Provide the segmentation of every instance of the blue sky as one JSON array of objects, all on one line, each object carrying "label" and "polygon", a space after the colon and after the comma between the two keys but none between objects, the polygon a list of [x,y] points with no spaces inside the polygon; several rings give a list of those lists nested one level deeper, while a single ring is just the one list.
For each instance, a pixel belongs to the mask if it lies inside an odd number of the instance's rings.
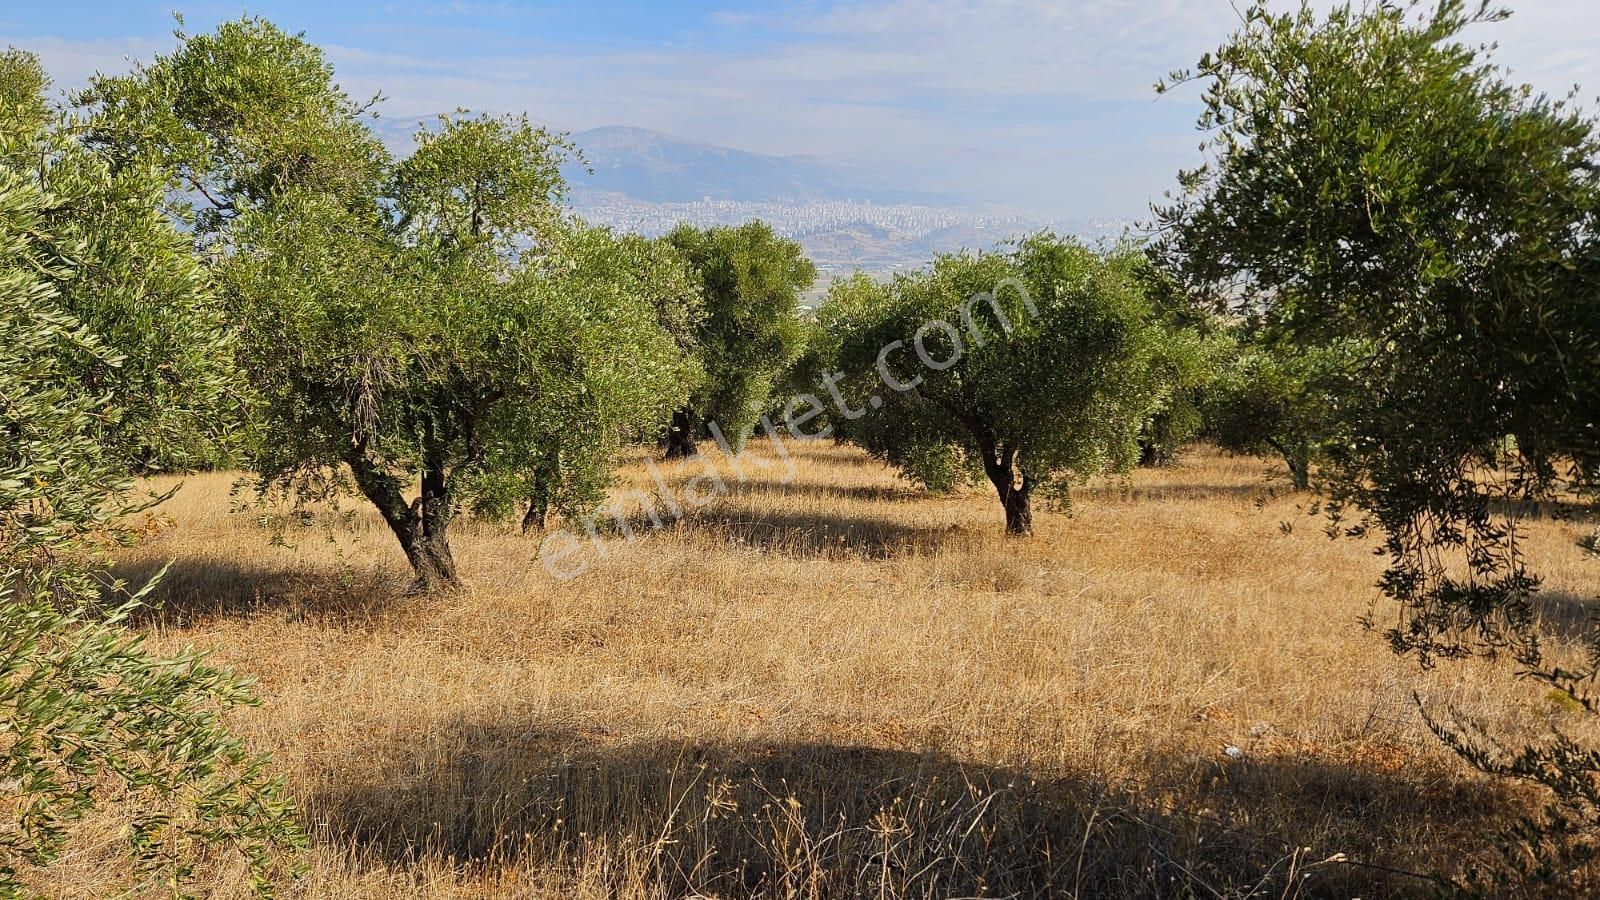
[{"label": "blue sky", "polygon": [[[80,85],[93,71],[116,71],[171,46],[172,11],[182,11],[192,32],[248,11],[324,45],[342,83],[353,95],[385,94],[384,115],[405,120],[458,108],[522,113],[567,130],[619,123],[766,153],[823,155],[862,164],[880,173],[886,187],[947,191],[1054,217],[1140,217],[1180,168],[1197,161],[1193,92],[1156,99],[1149,86],[1166,71],[1188,64],[1226,37],[1238,21],[1230,0],[806,0],[784,4],[723,0],[520,2],[488,0],[325,0],[112,2],[0,0],[0,41],[38,52],[62,88]],[[1500,58],[1526,80],[1553,92],[1584,84],[1589,97],[1600,92],[1600,4],[1593,0],[1510,0],[1519,10],[1512,20],[1474,36],[1501,43]]]}]

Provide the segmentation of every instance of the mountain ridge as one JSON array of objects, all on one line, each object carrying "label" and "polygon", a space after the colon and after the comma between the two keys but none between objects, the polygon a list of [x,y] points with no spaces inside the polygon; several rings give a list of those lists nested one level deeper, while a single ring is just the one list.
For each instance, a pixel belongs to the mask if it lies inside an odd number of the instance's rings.
[{"label": "mountain ridge", "polygon": [[[661,235],[682,222],[702,227],[766,220],[780,235],[796,239],[824,271],[857,269],[885,273],[919,266],[936,253],[990,248],[1009,238],[1046,226],[1093,240],[1117,236],[1128,224],[1117,221],[1048,221],[968,199],[930,192],[885,188],[892,177],[850,164],[812,155],[776,156],[731,148],[639,127],[608,125],[567,135],[583,156],[561,167],[573,211],[591,222],[645,235]],[[387,144],[400,156],[408,151],[416,120],[390,119],[378,127]],[[423,117],[422,129],[438,118]]]},{"label": "mountain ridge", "polygon": [[880,178],[865,169],[811,155],[781,156],[741,150],[631,126],[609,125],[572,134],[570,139],[583,155],[584,162],[569,162],[561,171],[575,193],[618,194],[649,203],[689,203],[706,200],[745,202],[805,202],[846,201],[955,207],[972,205],[962,198],[934,192],[882,187]]}]

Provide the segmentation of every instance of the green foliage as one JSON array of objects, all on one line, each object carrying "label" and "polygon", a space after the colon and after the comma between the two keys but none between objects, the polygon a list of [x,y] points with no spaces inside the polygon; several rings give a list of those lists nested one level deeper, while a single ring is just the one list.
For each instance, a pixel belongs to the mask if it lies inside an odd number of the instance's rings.
[{"label": "green foliage", "polygon": [[462,509],[508,514],[519,495],[538,507],[574,511],[600,497],[623,435],[656,430],[668,410],[681,404],[691,367],[670,328],[690,328],[696,307],[683,266],[660,247],[564,221],[559,166],[569,148],[564,139],[519,118],[449,116],[417,135],[416,152],[395,164],[361,118],[365,110],[340,93],[318,49],[264,22],[249,19],[225,24],[213,35],[183,36],[178,50],[120,79],[98,79],[83,98],[96,109],[95,135],[118,159],[163,161],[204,208],[197,219],[238,335],[239,360],[255,398],[251,446],[263,490],[307,501],[358,492],[377,508],[405,551],[423,591],[458,585],[448,528]]},{"label": "green foliage", "polygon": [[665,239],[683,255],[694,274],[704,301],[704,314],[694,334],[694,347],[705,377],[678,415],[668,444],[671,456],[692,453],[693,442],[707,422],[715,422],[728,440],[740,444],[759,418],[776,384],[804,347],[805,333],[798,315],[798,296],[815,281],[816,269],[796,242],[778,237],[766,223],[753,222],[734,228],[698,229],[682,225]]},{"label": "green foliage", "polygon": [[396,166],[394,192],[401,215],[400,229],[417,241],[434,241],[453,252],[470,253],[478,242],[498,252],[508,251],[518,236],[549,235],[555,231],[564,186],[558,167],[570,147],[564,140],[542,128],[533,127],[525,118],[503,120],[485,116],[475,118],[440,116],[436,130],[419,130],[414,151]]},{"label": "green foliage", "polygon": [[1225,371],[1227,357],[1233,350],[1231,339],[1222,330],[1209,332],[1181,326],[1169,326],[1163,329],[1162,340],[1152,361],[1157,374],[1158,392],[1154,406],[1140,434],[1140,465],[1157,468],[1171,464],[1184,447],[1200,437],[1206,426],[1205,408]]},{"label": "green foliage", "polygon": [[92,112],[90,137],[118,167],[153,164],[170,174],[178,212],[194,221],[203,239],[249,207],[268,204],[277,193],[294,188],[329,194],[356,205],[371,199],[387,165],[387,152],[360,119],[373,103],[357,104],[337,88],[320,49],[260,18],[224,22],[213,34],[189,35],[177,29],[178,49],[149,63],[136,63],[129,75],[95,77],[76,100]]},{"label": "green foliage", "polygon": [[551,511],[571,518],[590,512],[604,501],[618,455],[627,439],[652,437],[700,376],[696,361],[681,350],[680,339],[694,326],[701,297],[682,258],[664,241],[610,233],[607,229],[573,225],[563,234],[560,251],[522,273],[528,295],[539,300],[535,324],[548,338],[538,363],[537,405],[502,420],[471,492],[477,509],[498,517],[527,502],[526,527],[540,526]]},{"label": "green foliage", "polygon": [[849,407],[846,436],[934,489],[987,476],[1006,508],[1009,531],[1023,534],[1031,529],[1030,496],[1036,487],[1063,496],[1071,478],[1127,469],[1138,458],[1138,436],[1157,400],[1159,385],[1154,359],[1162,342],[1139,276],[1140,256],[1122,250],[1101,254],[1048,233],[1026,238],[1005,252],[940,256],[929,269],[881,286],[861,277],[837,283],[818,317],[837,339]]},{"label": "green foliage", "polygon": [[1220,317],[1195,309],[1187,295],[1168,273],[1147,264],[1139,269],[1156,319],[1164,335],[1151,361],[1157,372],[1158,393],[1148,420],[1144,424],[1139,438],[1141,467],[1161,467],[1173,463],[1184,446],[1199,438],[1205,426],[1202,406],[1234,346],[1230,332]]},{"label": "green foliage", "polygon": [[241,854],[252,872],[258,894],[266,897],[286,874],[283,850],[306,846],[281,783],[267,772],[267,758],[252,753],[221,724],[218,710],[256,702],[248,682],[206,663],[204,656],[191,650],[174,657],[157,657],[120,626],[144,598],[135,596],[112,616],[98,621],[62,608],[58,588],[21,570],[0,571],[0,650],[0,720],[7,724],[0,746],[0,775],[7,779],[7,805],[16,804],[18,819],[0,832],[0,894],[14,897],[24,890],[27,868],[49,866],[71,845],[73,825],[94,808],[114,807],[133,811],[126,837],[137,880],[146,886],[167,885],[179,896],[209,851],[226,848]]},{"label": "green foliage", "polygon": [[[190,652],[171,658],[156,657],[119,626],[144,598],[136,595],[106,620],[90,618],[99,594],[83,563],[98,548],[127,536],[123,517],[149,504],[133,492],[120,445],[105,439],[110,429],[136,420],[121,407],[124,397],[147,404],[138,380],[110,377],[100,391],[86,389],[85,371],[117,372],[128,360],[75,315],[60,290],[89,278],[73,269],[104,257],[62,251],[119,237],[84,233],[95,224],[60,212],[63,199],[46,188],[71,179],[44,177],[9,160],[0,169],[0,346],[0,494],[0,797],[17,818],[0,829],[0,895],[23,896],[31,869],[51,864],[73,845],[74,827],[89,811],[113,806],[132,812],[127,846],[139,885],[181,892],[201,859],[241,853],[264,896],[272,891],[282,850],[305,843],[280,784],[265,774],[265,759],[249,752],[220,725],[219,710],[254,701],[246,683]],[[100,310],[144,302],[144,282],[112,279],[101,284]],[[9,92],[19,68],[13,55],[0,68],[0,82]],[[108,215],[100,227],[118,229],[126,222]]]},{"label": "green foliage", "polygon": [[13,135],[31,135],[43,133],[48,126],[51,115],[45,95],[51,81],[39,61],[33,54],[13,48],[0,52],[0,107],[5,113],[6,130]]},{"label": "green foliage", "polygon": [[[1538,585],[1517,551],[1515,524],[1498,501],[1569,490],[1590,498],[1600,458],[1600,305],[1593,300],[1600,277],[1600,171],[1594,121],[1571,104],[1513,84],[1461,35],[1467,27],[1502,17],[1487,6],[1447,0],[1276,14],[1261,5],[1246,11],[1243,27],[1223,48],[1177,78],[1206,82],[1202,127],[1211,133],[1212,163],[1183,177],[1184,195],[1160,212],[1167,238],[1155,249],[1196,291],[1258,311],[1302,352],[1343,340],[1367,349],[1344,366],[1352,385],[1337,413],[1343,438],[1328,450],[1332,510],[1353,534],[1380,528],[1390,565],[1381,586],[1401,611],[1388,636],[1395,648],[1423,659],[1509,652],[1530,676],[1595,707],[1589,693],[1600,652],[1600,628],[1585,634],[1594,659],[1574,672],[1550,660],[1539,645],[1532,594]],[[1457,733],[1477,764],[1546,784],[1579,818],[1600,823],[1593,785],[1600,782],[1597,758],[1558,741],[1497,762],[1493,747]]]},{"label": "green foliage", "polygon": [[1350,345],[1296,347],[1263,338],[1246,336],[1212,385],[1204,401],[1204,419],[1212,437],[1225,449],[1242,454],[1276,454],[1284,460],[1296,489],[1309,488],[1312,466],[1327,456],[1327,447],[1337,439],[1342,398],[1359,387],[1345,382],[1352,360],[1360,357]]},{"label": "green foliage", "polygon": [[120,366],[121,358],[61,305],[54,283],[66,276],[48,245],[40,246],[52,200],[28,174],[0,167],[0,331],[7,336],[0,346],[0,432],[8,437],[0,446],[0,569],[51,565],[57,554],[112,531],[115,522],[134,506],[129,478],[97,438],[106,408],[107,398],[82,393],[76,377],[86,361],[108,367]]},{"label": "green foliage", "polygon": [[42,99],[48,82],[31,56],[11,50],[0,58],[0,100],[12,114],[0,119],[0,160],[10,172],[39,186],[48,202],[40,209],[34,256],[45,271],[57,303],[115,352],[115,360],[90,354],[72,358],[70,378],[82,393],[107,399],[107,412],[96,421],[96,435],[108,452],[130,470],[186,469],[214,462],[226,453],[237,399],[231,395],[235,379],[222,312],[184,238],[160,210],[166,181],[159,171],[145,165],[113,169],[83,142],[83,124],[50,110]]}]

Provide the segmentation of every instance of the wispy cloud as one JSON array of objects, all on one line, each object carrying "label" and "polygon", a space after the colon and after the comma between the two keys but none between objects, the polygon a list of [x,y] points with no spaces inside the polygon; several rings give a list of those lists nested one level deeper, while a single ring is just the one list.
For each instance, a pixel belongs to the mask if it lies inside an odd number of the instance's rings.
[{"label": "wispy cloud", "polygon": [[[459,107],[529,115],[574,131],[605,124],[629,124],[757,151],[842,156],[890,172],[907,187],[954,191],[1061,214],[1141,214],[1148,198],[1170,186],[1174,170],[1195,160],[1192,95],[1155,99],[1149,86],[1165,72],[1191,63],[1239,25],[1229,0],[811,0],[795,5],[709,11],[657,41],[564,41],[540,27],[502,27],[505,17],[531,8],[502,2],[394,2],[383,7],[386,13],[327,45],[342,84],[355,96],[386,95],[386,115],[405,120]],[[1500,58],[1520,76],[1557,93],[1580,81],[1600,94],[1600,9],[1590,0],[1523,0],[1524,9],[1507,24],[1484,28],[1472,38],[1501,42]],[[171,40],[76,41],[57,37],[28,40],[64,85],[79,83],[93,71],[122,69],[125,56],[145,57]]]},{"label": "wispy cloud", "polygon": [[10,38],[0,35],[0,46],[17,46],[37,54],[44,63],[58,90],[66,92],[85,86],[91,77],[99,73],[118,73],[129,69],[131,61],[147,59],[172,47],[175,40],[168,36],[158,38],[136,37],[78,40],[54,37],[30,38]]},{"label": "wispy cloud", "polygon": [[1581,96],[1591,100],[1600,94],[1600,27],[1600,5],[1590,0],[1521,0],[1512,4],[1515,10],[1508,21],[1478,29],[1471,37],[1499,44],[1498,58],[1511,69],[1516,77],[1552,94],[1563,94],[1576,85],[1582,85]]}]

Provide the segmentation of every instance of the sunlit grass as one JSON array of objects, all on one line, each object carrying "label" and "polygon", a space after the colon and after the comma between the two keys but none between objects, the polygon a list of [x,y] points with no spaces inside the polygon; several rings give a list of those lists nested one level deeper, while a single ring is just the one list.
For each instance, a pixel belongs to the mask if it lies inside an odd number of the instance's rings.
[{"label": "sunlit grass", "polygon": [[[792,484],[769,472],[667,529],[608,546],[584,576],[559,582],[537,561],[538,540],[495,525],[462,523],[455,545],[469,591],[435,600],[404,597],[404,559],[375,516],[289,530],[289,547],[269,546],[271,531],[229,508],[230,474],[191,477],[166,509],[170,524],[119,562],[130,578],[173,561],[161,611],[142,624],[159,647],[196,643],[259,681],[264,706],[238,715],[239,730],[275,756],[316,839],[307,880],[289,893],[303,897],[1064,896],[1389,896],[1425,893],[1426,881],[1386,870],[1453,872],[1491,854],[1494,832],[1539,799],[1472,774],[1428,736],[1410,699],[1413,691],[1519,730],[1582,720],[1501,670],[1474,663],[1422,675],[1360,627],[1381,562],[1362,543],[1329,540],[1300,497],[1265,479],[1271,463],[1195,451],[1180,467],[1080,489],[1073,517],[1042,513],[1034,540],[1005,540],[998,503],[985,491],[928,497],[850,448],[802,447]],[[1578,544],[1593,524],[1536,521],[1525,547],[1551,592],[1579,602],[1597,564]],[[69,858],[52,877],[64,896],[96,896],[109,862],[90,847]],[[226,872],[209,888],[218,897],[243,892]],[[675,491],[700,467],[664,467]],[[644,467],[631,465],[627,479],[650,491]]]}]

